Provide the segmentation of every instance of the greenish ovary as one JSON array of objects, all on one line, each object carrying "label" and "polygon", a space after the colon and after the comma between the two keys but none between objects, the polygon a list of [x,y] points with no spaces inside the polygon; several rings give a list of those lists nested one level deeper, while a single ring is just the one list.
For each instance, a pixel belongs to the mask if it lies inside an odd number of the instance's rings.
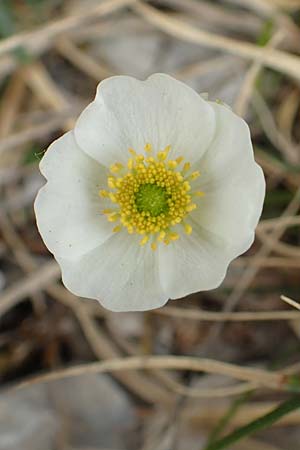
[{"label": "greenish ovary", "polygon": [[142,184],[139,188],[135,195],[135,202],[138,212],[143,213],[141,212],[149,213],[153,218],[163,213],[167,213],[169,209],[168,200],[169,196],[165,188],[154,184]]}]

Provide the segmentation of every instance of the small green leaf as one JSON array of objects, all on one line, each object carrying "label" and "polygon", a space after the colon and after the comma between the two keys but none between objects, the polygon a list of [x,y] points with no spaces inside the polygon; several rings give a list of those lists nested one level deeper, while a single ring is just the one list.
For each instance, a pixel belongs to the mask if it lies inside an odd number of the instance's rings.
[{"label": "small green leaf", "polygon": [[264,47],[269,41],[271,39],[274,26],[273,21],[271,20],[267,20],[264,24],[261,32],[257,40],[257,44],[262,47]]}]

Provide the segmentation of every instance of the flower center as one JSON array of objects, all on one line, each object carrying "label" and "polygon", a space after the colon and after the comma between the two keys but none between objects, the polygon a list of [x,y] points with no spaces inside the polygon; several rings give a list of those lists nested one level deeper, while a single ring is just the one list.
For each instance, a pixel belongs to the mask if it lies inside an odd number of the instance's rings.
[{"label": "flower center", "polygon": [[163,151],[158,151],[154,156],[151,144],[146,144],[145,149],[146,155],[136,153],[133,149],[129,149],[131,156],[127,163],[127,168],[118,162],[112,165],[107,180],[109,190],[101,190],[99,193],[101,197],[106,198],[111,201],[111,208],[102,211],[110,222],[119,223],[113,228],[114,232],[121,231],[122,227],[126,228],[129,234],[137,233],[143,236],[139,244],[144,245],[150,240],[152,250],[156,249],[159,242],[167,244],[178,239],[182,230],[187,234],[192,234],[192,226],[185,221],[189,213],[198,206],[194,201],[196,196],[202,196],[204,192],[192,190],[192,182],[200,175],[198,171],[190,173],[190,162],[183,163],[183,157],[181,156],[174,160],[168,158],[170,146],[166,147]]},{"label": "flower center", "polygon": [[135,195],[135,202],[137,209],[138,213],[149,213],[151,217],[156,217],[162,213],[167,213],[169,209],[168,200],[170,196],[167,192],[166,188],[155,184],[147,184],[149,183],[141,185]]}]

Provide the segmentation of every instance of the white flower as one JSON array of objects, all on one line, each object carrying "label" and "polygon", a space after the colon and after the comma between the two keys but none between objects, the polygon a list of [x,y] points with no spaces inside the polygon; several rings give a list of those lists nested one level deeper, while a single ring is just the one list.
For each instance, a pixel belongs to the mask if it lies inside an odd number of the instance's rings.
[{"label": "white flower", "polygon": [[261,168],[255,163],[248,126],[228,108],[218,103],[208,102],[184,84],[164,74],[156,74],[144,81],[124,76],[110,78],[100,83],[95,100],[82,112],[73,131],[67,133],[53,143],[41,161],[40,170],[48,181],[38,194],[35,204],[38,227],[45,243],[61,266],[63,282],[69,290],[79,296],[97,299],[107,308],[115,311],[144,310],[160,307],[170,298],[180,298],[192,292],[216,288],[223,280],[229,263],[250,247],[254,238],[254,231],[261,213],[265,190],[265,183]]}]

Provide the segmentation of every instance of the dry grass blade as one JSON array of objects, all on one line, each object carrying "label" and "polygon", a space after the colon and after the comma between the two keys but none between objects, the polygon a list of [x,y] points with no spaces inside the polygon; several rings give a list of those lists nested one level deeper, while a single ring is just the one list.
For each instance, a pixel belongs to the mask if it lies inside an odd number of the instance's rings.
[{"label": "dry grass blade", "polygon": [[79,49],[70,39],[66,38],[61,38],[56,44],[57,49],[61,55],[72,63],[76,67],[89,76],[96,80],[97,83],[99,80],[107,77],[115,75],[113,71],[91,57],[85,52]]},{"label": "dry grass blade", "polygon": [[189,357],[163,356],[147,356],[143,357],[132,357],[117,359],[113,359],[101,362],[91,363],[60,370],[33,378],[17,385],[16,388],[22,388],[36,383],[47,382],[68,377],[78,376],[84,374],[140,370],[151,370],[155,369],[176,370],[188,370],[198,372],[216,373],[242,380],[257,383],[257,385],[277,390],[283,389],[284,376],[280,373],[274,373],[258,369],[248,368],[235,365],[214,360]]},{"label": "dry grass blade", "polygon": [[0,43],[0,56],[15,49],[20,46],[25,47],[26,48],[31,42],[47,40],[48,41],[53,39],[59,35],[69,32],[85,22],[89,20],[105,16],[119,9],[135,2],[137,0],[105,0],[94,8],[88,8],[78,13],[55,21],[33,31],[17,34],[2,40]]},{"label": "dry grass blade", "polygon": [[220,322],[229,321],[233,322],[262,321],[292,320],[300,318],[299,313],[292,311],[284,311],[248,312],[215,312],[192,309],[173,307],[168,306],[152,312],[154,313],[163,316],[192,320],[198,320],[212,322]]},{"label": "dry grass blade", "polygon": [[291,299],[290,298],[283,295],[281,297],[282,300],[295,308],[300,311],[300,303],[297,302]]},{"label": "dry grass blade", "polygon": [[2,292],[0,296],[0,316],[4,314],[11,308],[28,296],[37,292],[49,285],[56,279],[60,276],[60,270],[58,265],[55,260],[42,265],[40,268],[33,272]]},{"label": "dry grass blade", "polygon": [[299,81],[300,79],[300,58],[279,50],[270,49],[265,53],[265,49],[255,45],[204,31],[196,28],[194,26],[163,13],[148,5],[139,2],[135,5],[131,7],[146,20],[166,33],[180,39],[207,47],[223,51],[254,61],[263,59],[265,66],[272,68],[294,78]]}]

